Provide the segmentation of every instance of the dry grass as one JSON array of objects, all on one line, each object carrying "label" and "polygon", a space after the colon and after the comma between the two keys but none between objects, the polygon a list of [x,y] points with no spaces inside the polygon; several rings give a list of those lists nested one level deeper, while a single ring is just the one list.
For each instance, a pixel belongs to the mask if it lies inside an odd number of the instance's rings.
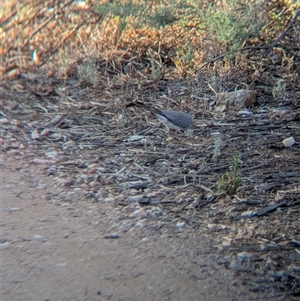
[{"label": "dry grass", "polygon": [[[77,2],[69,1],[27,1],[19,2],[7,1],[2,9],[2,39],[1,46],[3,75],[12,77],[22,72],[42,70],[51,77],[66,78],[78,75],[74,67],[87,58],[94,58],[106,61],[107,68],[100,71],[100,75],[109,73],[111,67],[118,76],[120,73],[127,74],[134,71],[129,77],[134,79],[140,73],[147,78],[151,75],[156,77],[157,73],[152,67],[154,61],[159,62],[165,66],[168,72],[182,76],[191,76],[205,63],[226,52],[228,45],[219,43],[215,37],[205,29],[204,24],[199,23],[199,18],[190,18],[184,22],[175,22],[160,29],[148,26],[135,27],[135,17],[126,17],[126,26],[121,26],[120,18],[109,15],[105,16],[98,13],[98,1]],[[278,48],[271,56],[261,60],[261,52],[244,52],[236,55],[234,60],[227,58],[218,60],[204,68],[211,72],[210,66],[216,68],[218,75],[227,74],[235,80],[235,72],[239,76],[239,71],[246,75],[247,82],[262,74],[266,74],[269,79],[274,70],[269,70],[271,64],[276,64],[276,71],[285,76],[289,83],[297,85],[299,62],[299,55],[295,44],[289,44],[294,37],[292,30],[288,38],[281,42],[283,47],[289,47],[289,51]],[[296,7],[292,0],[289,5],[277,2],[273,7],[261,6],[256,7],[257,15],[251,17],[258,18],[265,10],[269,10],[269,21],[260,33],[260,40],[256,37],[244,42],[244,46],[258,46],[264,41],[272,41],[283,29]],[[280,19],[274,17],[279,10],[281,9]],[[229,10],[224,0],[222,8]],[[203,1],[203,8],[207,7],[207,3]]]}]

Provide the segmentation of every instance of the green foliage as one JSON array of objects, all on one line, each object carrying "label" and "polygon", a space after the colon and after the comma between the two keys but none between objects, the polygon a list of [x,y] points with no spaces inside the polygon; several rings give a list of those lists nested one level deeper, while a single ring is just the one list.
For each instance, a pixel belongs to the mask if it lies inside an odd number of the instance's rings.
[{"label": "green foliage", "polygon": [[228,0],[226,9],[222,7],[217,7],[211,4],[209,6],[207,10],[203,11],[198,11],[200,17],[206,25],[207,29],[212,35],[216,37],[219,42],[228,44],[229,48],[233,51],[241,47],[244,42],[252,36],[256,36],[265,24],[266,22],[263,15],[259,15],[263,8],[258,5],[253,5],[251,1],[246,1]]},{"label": "green foliage", "polygon": [[[120,32],[124,30],[128,24],[137,29],[145,26],[150,28],[163,29],[169,25],[173,25],[175,43],[173,40],[171,48],[175,46],[175,50],[177,55],[174,60],[175,65],[183,70],[194,68],[195,64],[195,59],[194,54],[201,49],[202,40],[200,36],[202,32],[207,33],[206,39],[213,43],[217,41],[215,48],[219,47],[221,53],[227,51],[227,58],[231,57],[249,40],[253,38],[254,43],[262,37],[267,41],[265,36],[268,32],[268,23],[273,14],[274,20],[283,20],[284,16],[290,17],[282,7],[288,7],[292,10],[296,8],[299,0],[284,0],[285,3],[279,5],[275,4],[271,5],[268,1],[246,0],[209,1],[205,0],[176,0],[172,1],[160,0],[146,0],[142,1],[132,0],[114,0],[98,5],[97,11],[105,17],[114,19],[119,27]],[[182,31],[176,36],[178,27]]]},{"label": "green foliage", "polygon": [[236,0],[226,0],[226,6],[217,6],[215,2],[209,4],[207,7],[203,6],[205,2],[193,0],[189,1],[185,0],[166,1],[162,0],[155,1],[153,0],[144,1],[124,0],[115,0],[104,4],[98,5],[97,9],[99,13],[105,16],[110,15],[120,21],[120,29],[124,29],[129,22],[138,29],[144,25],[155,28],[161,28],[176,23],[183,27],[191,20],[198,22],[198,26],[209,31],[213,37],[214,35],[220,43],[227,44],[230,50],[234,51],[241,47],[244,42],[252,36],[256,36],[266,23],[267,15],[263,13],[264,9],[263,2],[251,0],[246,1]]},{"label": "green foliage", "polygon": [[230,172],[223,174],[217,183],[218,190],[222,192],[224,192],[229,195],[234,195],[237,191],[241,183],[241,179],[238,176],[238,168],[239,160],[237,155],[236,154],[233,158],[232,163],[230,167]]},{"label": "green foliage", "polygon": [[135,18],[135,26],[138,27],[145,25],[156,28],[160,28],[173,23],[185,17],[188,17],[191,7],[186,0],[177,0],[176,2],[160,1],[149,1],[139,2],[131,0],[117,0],[99,5],[97,8],[97,12],[105,16],[110,14],[115,17],[117,16],[120,18],[120,22],[125,22],[126,18],[131,17]]},{"label": "green foliage", "polygon": [[175,59],[174,57],[174,62],[175,66],[179,69],[183,69],[187,66],[189,66],[191,69],[193,66],[194,53],[192,47],[192,46],[187,43],[187,44],[182,46],[181,48],[177,50],[176,57]]},{"label": "green foliage", "polygon": [[131,15],[139,15],[143,8],[143,5],[139,4],[134,4],[132,0],[127,0],[129,1],[123,1],[123,3],[120,3],[120,1],[109,1],[105,4],[100,4],[97,8],[98,13],[100,13],[104,15],[111,14],[115,16],[119,16],[119,17],[123,18],[127,17]]}]

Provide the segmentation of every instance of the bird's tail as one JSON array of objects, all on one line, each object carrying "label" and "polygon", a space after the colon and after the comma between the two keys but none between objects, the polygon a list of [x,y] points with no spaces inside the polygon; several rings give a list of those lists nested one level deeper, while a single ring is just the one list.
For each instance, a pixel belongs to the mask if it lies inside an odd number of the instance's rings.
[{"label": "bird's tail", "polygon": [[159,110],[151,107],[141,102],[132,102],[127,104],[126,103],[126,108],[134,106],[137,106],[148,111],[149,111],[154,114],[159,114],[160,112]]}]

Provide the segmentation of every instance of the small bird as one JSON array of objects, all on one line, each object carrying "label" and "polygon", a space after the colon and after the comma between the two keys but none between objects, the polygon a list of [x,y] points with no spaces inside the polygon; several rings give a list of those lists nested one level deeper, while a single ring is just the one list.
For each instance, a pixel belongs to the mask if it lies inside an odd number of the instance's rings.
[{"label": "small bird", "polygon": [[140,102],[131,102],[126,105],[126,107],[137,106],[151,112],[152,113],[169,128],[177,131],[184,130],[185,130],[192,126],[192,115],[190,114],[179,111],[169,110],[161,110],[154,108],[148,106]]}]

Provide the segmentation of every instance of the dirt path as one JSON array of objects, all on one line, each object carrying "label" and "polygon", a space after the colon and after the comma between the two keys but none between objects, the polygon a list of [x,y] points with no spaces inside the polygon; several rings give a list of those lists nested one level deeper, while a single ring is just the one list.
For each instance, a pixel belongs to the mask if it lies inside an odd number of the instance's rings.
[{"label": "dirt path", "polygon": [[[121,218],[114,216],[114,209],[108,204],[93,203],[89,200],[77,199],[72,202],[58,202],[54,197],[60,192],[55,189],[44,174],[41,166],[27,164],[25,159],[18,160],[2,155],[2,239],[1,243],[2,253],[2,276],[3,280],[2,301],[15,300],[49,301],[58,300],[187,300],[247,300],[242,286],[237,290],[231,272],[222,269],[218,266],[208,241],[202,241],[200,236],[196,237],[192,229],[186,228],[165,236],[142,224],[120,232],[118,228],[120,224],[115,222]],[[117,232],[121,234],[115,239],[105,239],[105,235]]]}]

